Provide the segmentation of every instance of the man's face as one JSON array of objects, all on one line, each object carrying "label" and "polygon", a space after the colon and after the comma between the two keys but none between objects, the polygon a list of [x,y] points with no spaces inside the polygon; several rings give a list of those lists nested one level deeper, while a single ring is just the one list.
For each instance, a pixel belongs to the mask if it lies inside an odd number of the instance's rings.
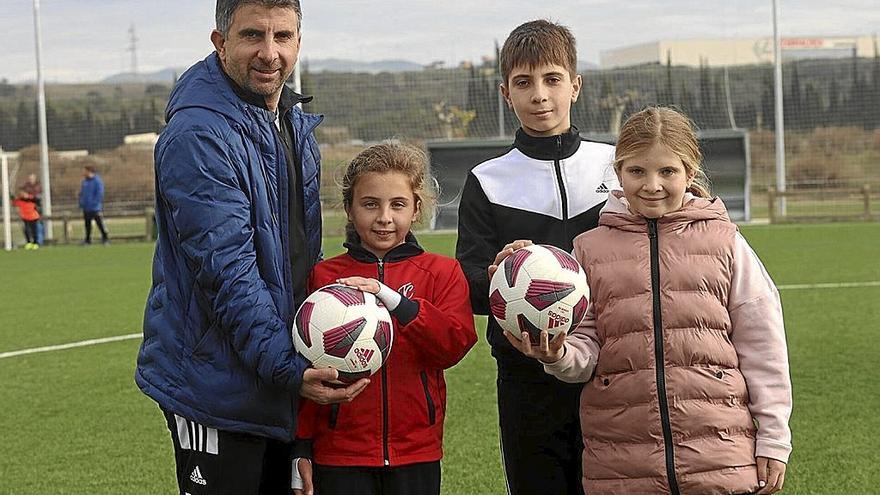
[{"label": "man's face", "polygon": [[236,10],[227,36],[216,30],[212,32],[211,38],[226,73],[240,86],[252,92],[263,96],[269,109],[275,110],[284,84],[292,72],[296,63],[300,46],[300,35],[297,28],[298,20],[295,10],[291,8],[272,7],[250,4],[245,4]]},{"label": "man's face", "polygon": [[577,101],[581,84],[581,78],[578,74],[573,80],[565,67],[554,64],[546,64],[532,68],[527,66],[517,66],[513,68],[505,84],[501,86],[502,93],[509,106],[513,109],[526,133],[535,137],[541,137],[557,135],[566,131],[571,127],[570,112],[572,103]]}]

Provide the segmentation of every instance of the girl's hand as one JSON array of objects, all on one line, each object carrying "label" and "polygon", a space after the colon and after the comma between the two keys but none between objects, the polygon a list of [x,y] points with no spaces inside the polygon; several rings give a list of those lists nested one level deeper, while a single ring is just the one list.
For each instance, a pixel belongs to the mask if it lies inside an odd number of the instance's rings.
[{"label": "girl's hand", "polygon": [[783,486],[786,467],[786,463],[775,459],[763,457],[756,457],[757,468],[759,487],[758,495],[762,495],[775,493],[781,490]]},{"label": "girl's hand", "polygon": [[379,283],[376,279],[355,276],[351,277],[339,278],[335,282],[351,287],[359,289],[359,290],[373,294],[377,294],[380,289]]},{"label": "girl's hand", "polygon": [[543,363],[550,364],[555,362],[562,358],[564,354],[564,345],[566,333],[562,332],[556,335],[553,339],[549,339],[549,334],[545,331],[541,331],[538,344],[532,346],[528,333],[523,332],[520,339],[515,338],[509,331],[505,330],[504,334],[511,345],[527,356],[537,359]]}]

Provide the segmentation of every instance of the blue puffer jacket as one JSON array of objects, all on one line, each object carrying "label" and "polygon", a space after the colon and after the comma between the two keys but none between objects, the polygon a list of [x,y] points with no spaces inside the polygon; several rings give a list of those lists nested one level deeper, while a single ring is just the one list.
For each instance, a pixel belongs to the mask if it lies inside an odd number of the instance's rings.
[{"label": "blue puffer jacket", "polygon": [[[307,362],[294,351],[289,330],[294,316],[288,240],[288,180],[284,148],[274,129],[273,114],[239,99],[223,74],[215,53],[186,71],[172,93],[167,110],[168,125],[155,147],[156,215],[159,233],[153,264],[152,283],[144,314],[144,340],[138,356],[135,380],[140,389],[166,409],[210,427],[289,440],[293,437],[298,392]],[[301,157],[308,247],[313,263],[320,255],[321,225],[318,193],[320,155],[312,132],[323,117],[305,114],[295,107],[289,112],[295,136],[296,156]]]},{"label": "blue puffer jacket", "polygon": [[92,177],[87,177],[82,180],[79,196],[79,205],[82,210],[86,212],[95,212],[102,211],[103,207],[104,185],[100,177],[96,174]]}]

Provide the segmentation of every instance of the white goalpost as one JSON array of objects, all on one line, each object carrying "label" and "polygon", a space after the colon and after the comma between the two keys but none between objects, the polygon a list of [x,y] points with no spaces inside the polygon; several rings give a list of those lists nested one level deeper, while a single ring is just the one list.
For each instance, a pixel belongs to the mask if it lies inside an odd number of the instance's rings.
[{"label": "white goalpost", "polygon": [[10,199],[10,192],[8,158],[5,152],[0,147],[0,181],[2,181],[0,187],[2,194],[2,211],[3,221],[4,243],[4,248],[7,252],[12,250],[11,206]]}]

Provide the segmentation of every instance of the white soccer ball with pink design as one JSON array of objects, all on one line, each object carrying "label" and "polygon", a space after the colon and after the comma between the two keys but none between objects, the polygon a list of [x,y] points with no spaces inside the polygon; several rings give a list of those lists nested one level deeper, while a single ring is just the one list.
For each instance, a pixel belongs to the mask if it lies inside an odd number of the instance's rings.
[{"label": "white soccer ball with pink design", "polygon": [[392,320],[388,311],[374,295],[340,284],[332,284],[321,288],[309,295],[298,310],[292,332],[295,349],[316,367],[332,367],[338,370],[339,380],[348,384],[377,372],[387,359],[391,349],[393,338]]},{"label": "white soccer ball with pink design", "polygon": [[575,258],[565,251],[551,245],[534,245],[519,249],[504,259],[490,281],[489,300],[491,313],[501,327],[520,339],[522,332],[527,332],[533,344],[538,344],[541,330],[547,331],[551,338],[560,332],[568,332],[579,324],[586,314],[589,298],[589,289],[584,271]]}]

